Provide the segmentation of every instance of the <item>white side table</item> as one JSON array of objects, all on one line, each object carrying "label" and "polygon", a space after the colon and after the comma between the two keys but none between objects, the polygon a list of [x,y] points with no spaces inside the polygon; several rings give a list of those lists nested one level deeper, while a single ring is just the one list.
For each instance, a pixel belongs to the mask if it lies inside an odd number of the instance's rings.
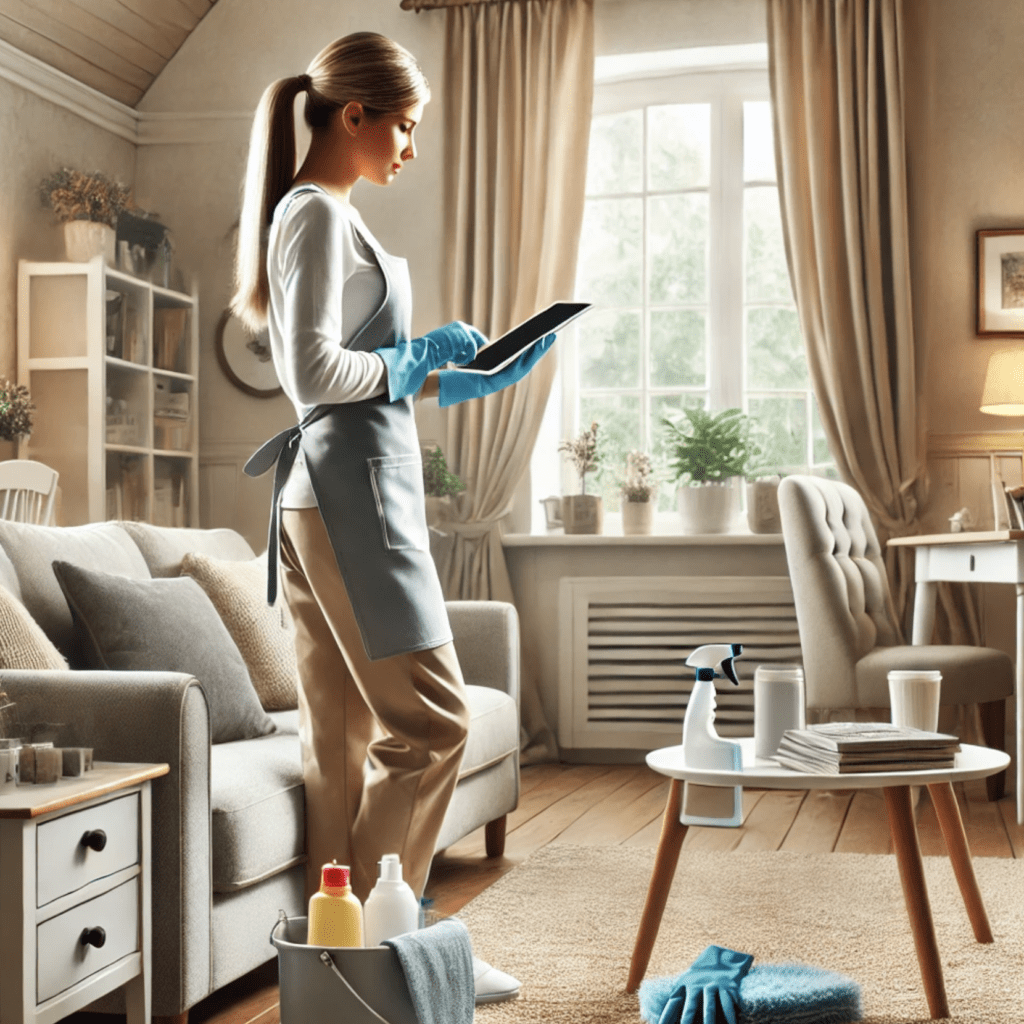
[{"label": "white side table", "polygon": [[986,943],[994,941],[975,875],[957,802],[951,783],[986,777],[1006,768],[1010,757],[1002,751],[962,744],[953,768],[915,771],[843,774],[805,773],[784,768],[773,761],[755,758],[753,738],[739,739],[742,755],[741,772],[692,768],[685,765],[682,746],[662,748],[646,755],[648,766],[672,779],[652,875],[634,946],[626,991],[635,992],[647,969],[687,828],[680,820],[684,781],[711,786],[798,790],[882,788],[908,913],[930,1014],[935,1019],[949,1016],[942,969],[926,886],[909,787],[927,784],[976,941]]},{"label": "white side table", "polygon": [[87,774],[48,785],[26,785],[0,795],[0,1020],[5,1024],[52,1024],[125,984],[128,1024],[151,1024],[151,779],[167,774],[167,764],[123,764],[100,762]]}]

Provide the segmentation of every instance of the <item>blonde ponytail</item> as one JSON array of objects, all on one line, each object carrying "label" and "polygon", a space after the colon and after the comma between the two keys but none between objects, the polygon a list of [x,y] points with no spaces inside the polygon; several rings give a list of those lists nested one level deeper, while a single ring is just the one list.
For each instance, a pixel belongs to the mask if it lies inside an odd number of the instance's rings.
[{"label": "blonde ponytail", "polygon": [[304,120],[313,132],[329,127],[333,113],[351,101],[360,101],[368,117],[396,113],[429,99],[430,91],[424,74],[411,54],[400,45],[376,33],[359,32],[329,43],[314,59],[305,74],[275,81],[264,91],[256,111],[251,132],[246,172],[242,185],[242,201],[235,260],[235,292],[230,303],[231,312],[254,334],[266,325],[269,290],[266,263],[266,236],[277,205],[292,185],[296,171],[294,100],[301,91],[307,91]]}]

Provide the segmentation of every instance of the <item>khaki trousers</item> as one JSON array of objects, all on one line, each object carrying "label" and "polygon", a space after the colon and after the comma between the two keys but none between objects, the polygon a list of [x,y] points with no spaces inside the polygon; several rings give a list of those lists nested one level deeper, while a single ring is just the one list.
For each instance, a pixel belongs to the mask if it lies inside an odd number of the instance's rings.
[{"label": "khaki trousers", "polygon": [[377,879],[377,863],[386,852],[400,854],[405,878],[418,897],[422,895],[439,831],[458,778],[469,722],[463,680],[453,644],[372,661],[366,655],[352,607],[318,508],[283,510],[281,528],[281,568],[283,589],[295,622],[299,681],[299,704],[306,814],[307,896],[319,888],[321,865],[332,860],[351,866],[353,892],[363,902]]}]

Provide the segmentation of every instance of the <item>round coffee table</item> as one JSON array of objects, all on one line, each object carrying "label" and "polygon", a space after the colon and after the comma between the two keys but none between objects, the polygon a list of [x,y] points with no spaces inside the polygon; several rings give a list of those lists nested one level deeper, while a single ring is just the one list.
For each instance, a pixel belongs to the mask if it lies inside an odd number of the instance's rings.
[{"label": "round coffee table", "polygon": [[632,955],[626,991],[635,992],[646,971],[688,827],[680,822],[684,782],[691,782],[707,786],[766,788],[771,789],[883,789],[888,819],[929,1010],[933,1018],[948,1017],[948,1006],[909,788],[926,784],[932,799],[951,862],[976,939],[983,944],[994,941],[973,868],[967,841],[952,783],[986,777],[1007,768],[1010,755],[998,750],[962,744],[953,768],[902,772],[856,773],[840,775],[799,772],[781,767],[775,762],[755,758],[753,738],[739,739],[742,752],[742,771],[708,770],[686,767],[681,745],[652,751],[646,758],[648,766],[672,779],[652,875]]}]

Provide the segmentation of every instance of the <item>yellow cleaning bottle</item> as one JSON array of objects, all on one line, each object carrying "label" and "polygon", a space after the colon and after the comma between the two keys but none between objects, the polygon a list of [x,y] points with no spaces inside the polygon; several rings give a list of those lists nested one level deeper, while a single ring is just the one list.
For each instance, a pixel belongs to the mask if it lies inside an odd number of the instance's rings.
[{"label": "yellow cleaning bottle", "polygon": [[350,884],[350,868],[334,862],[323,865],[320,890],[310,898],[308,912],[307,944],[325,947],[361,947],[363,943],[363,930],[362,907],[359,900],[352,892]]}]

